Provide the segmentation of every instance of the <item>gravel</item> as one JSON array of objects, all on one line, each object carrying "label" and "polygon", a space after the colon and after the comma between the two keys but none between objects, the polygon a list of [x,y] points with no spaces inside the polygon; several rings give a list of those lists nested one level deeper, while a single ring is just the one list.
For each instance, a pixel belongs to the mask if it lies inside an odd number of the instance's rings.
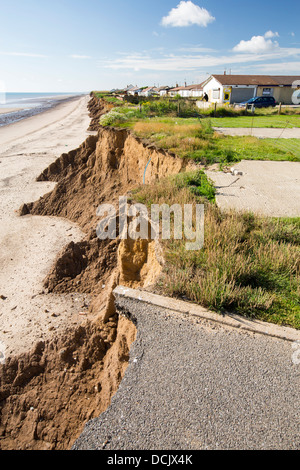
[{"label": "gravel", "polygon": [[137,326],[138,332],[137,339],[131,350],[130,363],[119,389],[107,411],[98,418],[88,423],[72,449],[79,450],[178,450],[225,449],[300,449],[299,431],[300,427],[299,390],[300,366],[293,364],[291,343],[255,334],[242,332],[205,321],[194,319],[136,301],[118,298],[118,310],[130,315]]}]

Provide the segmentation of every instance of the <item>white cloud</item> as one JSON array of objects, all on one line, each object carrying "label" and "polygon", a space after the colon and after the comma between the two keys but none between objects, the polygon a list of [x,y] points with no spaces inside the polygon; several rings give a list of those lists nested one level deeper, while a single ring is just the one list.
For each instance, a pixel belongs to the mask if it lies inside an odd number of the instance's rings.
[{"label": "white cloud", "polygon": [[265,38],[270,39],[275,37],[279,37],[279,33],[278,32],[274,32],[270,30],[271,31],[267,31],[264,36]]},{"label": "white cloud", "polygon": [[[161,71],[187,71],[208,69],[212,71],[217,68],[233,67],[237,64],[253,64],[255,62],[263,64],[268,60],[285,60],[290,57],[298,59],[300,52],[300,48],[282,48],[278,47],[271,51],[254,54],[247,52],[218,56],[207,53],[186,54],[183,52],[176,54],[161,54],[158,56],[146,51],[143,54],[135,53],[122,54],[122,57],[109,59],[102,61],[100,66],[108,69],[119,70],[132,70],[139,71],[143,70],[160,72]],[[277,64],[280,68],[280,63]]]},{"label": "white cloud", "polygon": [[71,58],[76,59],[83,60],[87,59],[91,59],[91,57],[90,56],[82,55],[78,55],[74,54],[70,56]]},{"label": "white cloud", "polygon": [[259,64],[251,65],[251,69],[258,68],[261,73],[270,74],[278,74],[282,75],[282,71],[283,69],[285,73],[287,73],[291,75],[299,75],[300,63],[300,61],[292,61],[288,62],[271,63],[267,64]]},{"label": "white cloud", "polygon": [[162,26],[181,27],[185,27],[193,25],[197,25],[202,27],[206,27],[210,23],[214,21],[215,19],[207,10],[196,5],[191,1],[181,1],[176,8],[172,9],[167,16],[163,17],[162,22]]},{"label": "white cloud", "polygon": [[[272,52],[280,47],[277,41],[273,41],[265,36],[253,36],[250,40],[246,41],[243,40],[237,45],[233,48],[233,52],[244,53],[254,53],[252,54]],[[270,34],[271,32],[265,33]]]},{"label": "white cloud", "polygon": [[177,49],[182,52],[195,53],[212,53],[217,52],[217,50],[210,48],[202,47],[200,44],[199,46],[195,45],[188,46],[188,45]]},{"label": "white cloud", "polygon": [[36,58],[45,58],[48,56],[39,54],[31,53],[13,52],[1,52],[0,50],[0,55],[9,56],[21,57]]}]

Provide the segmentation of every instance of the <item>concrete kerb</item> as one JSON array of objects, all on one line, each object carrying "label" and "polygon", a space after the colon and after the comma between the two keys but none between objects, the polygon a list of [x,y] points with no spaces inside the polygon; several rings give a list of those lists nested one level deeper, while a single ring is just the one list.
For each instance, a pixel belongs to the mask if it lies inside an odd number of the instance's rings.
[{"label": "concrete kerb", "polygon": [[231,314],[222,315],[211,312],[204,308],[193,303],[166,297],[140,290],[133,289],[119,285],[113,292],[115,298],[117,303],[118,298],[124,298],[133,300],[174,311],[185,315],[189,315],[210,321],[219,323],[230,327],[248,331],[292,342],[300,341],[300,331],[287,327],[280,326],[256,320],[251,320],[237,315]]}]

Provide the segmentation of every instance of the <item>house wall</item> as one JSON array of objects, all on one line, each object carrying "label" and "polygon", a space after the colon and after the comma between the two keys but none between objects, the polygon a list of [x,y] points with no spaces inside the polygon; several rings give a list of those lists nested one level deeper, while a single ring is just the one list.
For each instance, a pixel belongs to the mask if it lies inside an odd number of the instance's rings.
[{"label": "house wall", "polygon": [[[207,94],[210,102],[215,103],[222,103],[223,101],[223,87],[213,76],[209,81],[203,88],[203,96],[206,92]],[[215,98],[214,95],[214,90],[219,90],[219,98]]]},{"label": "house wall", "polygon": [[191,96],[194,97],[201,97],[203,94],[203,90],[192,90]]},{"label": "house wall", "polygon": [[[294,90],[290,87],[283,87],[277,86],[279,87],[272,87],[272,91],[270,95],[269,96],[273,96],[275,100],[279,103],[285,104],[286,105],[293,104],[292,101],[292,95]],[[268,87],[258,87],[257,90],[257,96],[267,96],[263,94],[263,89]]]},{"label": "house wall", "polygon": [[186,98],[191,97],[191,90],[180,90],[179,93],[181,97],[185,97]]},{"label": "house wall", "polygon": [[275,90],[274,91],[274,96],[275,100],[279,103],[286,104],[286,105],[293,104],[292,99],[293,92],[296,91],[290,87],[279,87]]}]

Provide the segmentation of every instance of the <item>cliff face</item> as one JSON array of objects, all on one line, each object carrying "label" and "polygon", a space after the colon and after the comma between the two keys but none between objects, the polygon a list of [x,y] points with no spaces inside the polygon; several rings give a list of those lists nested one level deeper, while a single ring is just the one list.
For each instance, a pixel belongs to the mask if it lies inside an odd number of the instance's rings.
[{"label": "cliff face", "polygon": [[80,148],[63,155],[40,175],[39,180],[48,180],[57,182],[56,188],[31,206],[30,213],[38,215],[53,215],[66,217],[78,223],[86,231],[95,228],[96,210],[99,205],[105,203],[114,203],[118,198],[134,188],[143,184],[143,180],[146,167],[150,160],[145,176],[145,183],[148,184],[169,175],[178,173],[184,170],[186,165],[183,160],[155,148],[147,145],[133,136],[129,131],[109,128],[100,128],[97,136],[91,136],[84,142]]},{"label": "cliff face", "polygon": [[[120,246],[118,239],[101,241],[96,237],[96,228],[100,220],[96,214],[97,208],[102,204],[112,204],[118,209],[119,196],[124,196],[133,189],[143,184],[144,174],[146,185],[159,179],[185,170],[185,161],[148,145],[134,137],[129,131],[109,128],[100,128],[97,136],[91,136],[78,149],[63,155],[40,175],[39,180],[49,180],[57,182],[55,189],[28,207],[31,214],[61,216],[78,223],[88,235],[84,241],[75,245],[71,243],[58,259],[47,279],[45,285],[52,292],[70,292],[76,288],[83,292],[103,293],[101,286],[109,281],[110,276],[117,271],[124,285],[127,281],[131,286],[148,285],[155,276],[149,273],[155,265],[155,271],[159,275],[158,262],[155,263],[153,253],[158,249],[151,240],[141,242],[123,241]],[[126,253],[127,261],[130,257],[130,250],[132,250],[131,262],[122,262],[122,253]],[[137,254],[140,249],[143,254],[141,259]]]},{"label": "cliff face", "polygon": [[89,101],[88,108],[90,113],[91,121],[89,128],[89,131],[98,131],[100,127],[99,121],[101,116],[109,111],[114,107],[110,104],[98,98],[92,93],[91,94],[91,100]]},{"label": "cliff face", "polygon": [[95,232],[100,219],[95,213],[100,204],[106,203],[118,205],[118,199],[143,183],[145,168],[151,158],[144,180],[149,183],[166,176],[186,170],[184,161],[137,140],[129,131],[99,127],[99,117],[110,108],[107,104],[93,97],[89,105],[92,116],[91,129],[98,131],[97,135],[89,137],[79,148],[61,156],[38,177],[40,181],[51,180],[57,183],[54,190],[37,201],[23,206],[20,215],[32,214],[65,217],[79,224],[86,234],[85,240],[76,244],[70,243],[58,257],[45,281],[46,291],[55,293],[82,292],[92,294],[91,313],[93,320],[87,320],[85,325],[47,343],[40,343],[26,356],[10,359],[6,365],[0,367],[0,449],[68,449],[81,432],[85,423],[105,410],[108,406],[122,379],[128,364],[130,346],[135,339],[136,329],[130,321],[115,314],[112,290],[119,283],[133,287],[145,287],[154,283],[162,268],[162,261],[159,244],[152,240],[99,240]]}]

